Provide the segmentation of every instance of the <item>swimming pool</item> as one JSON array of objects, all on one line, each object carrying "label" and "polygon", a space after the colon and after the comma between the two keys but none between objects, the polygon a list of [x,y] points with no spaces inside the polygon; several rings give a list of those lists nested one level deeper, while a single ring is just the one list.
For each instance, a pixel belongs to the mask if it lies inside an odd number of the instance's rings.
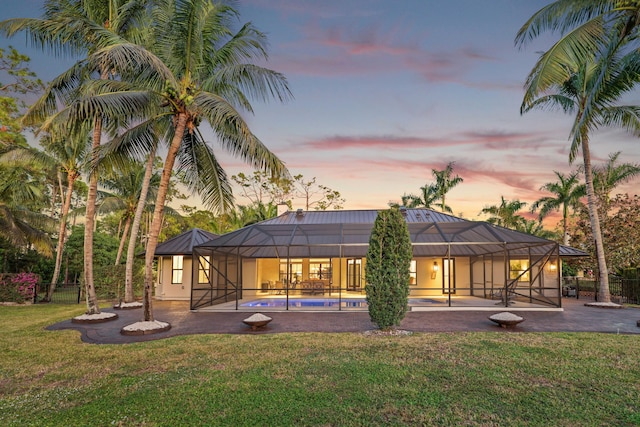
[{"label": "swimming pool", "polygon": [[[341,300],[337,298],[311,299],[313,298],[288,298],[289,307],[294,307],[305,308],[309,307],[350,308],[367,308],[368,305],[365,298],[350,298]],[[266,307],[270,308],[283,307],[287,306],[287,300],[283,298],[266,298],[257,300],[245,302],[240,304],[241,307]],[[408,302],[411,305],[434,304],[441,304],[444,302],[428,298],[410,298]]]}]

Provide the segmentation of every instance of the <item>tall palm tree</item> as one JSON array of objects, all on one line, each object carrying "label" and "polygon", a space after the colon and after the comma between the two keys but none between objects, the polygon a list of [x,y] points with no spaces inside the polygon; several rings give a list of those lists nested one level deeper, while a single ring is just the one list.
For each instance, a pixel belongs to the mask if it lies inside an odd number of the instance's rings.
[{"label": "tall palm tree", "polygon": [[[54,52],[69,52],[74,54],[91,53],[98,49],[128,40],[139,42],[147,41],[150,33],[145,25],[134,25],[144,22],[146,0],[48,0],[45,4],[43,18],[17,18],[0,22],[0,30],[10,37],[20,31],[26,31],[27,35],[36,46],[51,47]],[[96,207],[98,179],[97,168],[103,131],[112,123],[105,122],[107,116],[95,115],[91,117],[84,117],[84,121],[92,123],[93,127],[88,191],[85,220],[84,253],[84,279],[87,296],[87,314],[100,314],[93,276],[93,237]],[[64,106],[75,101],[81,96],[77,89],[78,83],[82,81],[81,68],[75,65],[72,69],[55,79],[40,99],[26,115],[25,123],[35,125],[39,124],[56,111],[60,101]],[[96,70],[102,79],[108,79],[111,71],[99,65]]]},{"label": "tall palm tree", "polygon": [[588,210],[594,238],[599,272],[599,301],[609,303],[610,298],[607,267],[603,247],[600,220],[596,203],[590,149],[590,132],[595,129],[610,125],[622,126],[630,130],[640,129],[640,108],[633,106],[618,106],[614,103],[626,92],[633,88],[640,74],[640,58],[633,52],[623,56],[625,46],[621,41],[621,34],[616,27],[608,33],[610,40],[605,48],[576,57],[571,54],[553,47],[541,57],[527,79],[521,114],[537,108],[561,108],[564,112],[575,114],[570,136],[571,144],[569,160],[573,161],[579,151],[582,152]]},{"label": "tall palm tree", "polygon": [[[80,107],[69,110],[68,114],[75,114],[81,111],[87,114],[101,114],[108,111],[120,117],[143,120],[147,123],[164,123],[167,130],[164,137],[169,144],[158,190],[154,213],[146,248],[146,261],[143,304],[145,321],[153,321],[151,298],[153,279],[152,265],[161,225],[170,177],[177,159],[189,186],[200,193],[205,203],[220,211],[228,210],[233,204],[231,189],[226,174],[218,162],[212,148],[207,145],[198,127],[203,120],[209,123],[219,141],[225,149],[256,167],[276,176],[288,175],[284,165],[250,130],[235,106],[251,112],[250,98],[266,99],[272,96],[282,101],[290,97],[286,79],[280,74],[244,61],[266,59],[265,36],[247,23],[236,33],[232,29],[238,13],[232,8],[223,4],[213,4],[206,0],[183,0],[167,3],[153,12],[156,22],[156,55],[140,46],[132,44],[122,44],[106,47],[91,57],[87,63],[93,67],[103,64],[121,77],[120,81],[95,81],[90,90],[97,94]],[[149,145],[142,141],[134,150],[148,150]]]},{"label": "tall palm tree", "polygon": [[62,181],[60,178],[60,191],[61,195],[64,199],[61,210],[58,231],[58,241],[56,249],[56,254],[54,271],[46,298],[50,302],[59,278],[62,261],[62,257],[67,231],[67,221],[71,206],[72,198],[76,181],[81,178],[81,174],[89,146],[87,137],[79,137],[71,136],[63,140],[46,137],[41,140],[41,144],[45,150],[46,154],[44,161],[50,165],[54,166],[61,172],[65,174],[66,182],[66,194],[62,187]]},{"label": "tall palm tree", "polygon": [[525,225],[525,218],[517,213],[526,206],[526,203],[518,200],[508,201],[501,195],[501,203],[498,205],[493,205],[485,207],[481,210],[481,214],[486,214],[490,215],[487,222],[515,230],[519,230]]},{"label": "tall palm tree", "polygon": [[539,190],[550,192],[554,196],[544,196],[534,202],[531,208],[531,213],[539,209],[539,216],[540,222],[552,212],[560,210],[562,215],[563,237],[563,245],[569,245],[568,224],[569,209],[575,209],[581,205],[580,199],[586,195],[585,184],[579,184],[579,179],[578,172],[573,172],[566,176],[562,172],[554,171],[558,180],[555,182],[550,182],[543,185]]},{"label": "tall palm tree", "polygon": [[[144,182],[146,168],[145,164],[138,163],[133,160],[123,166],[117,166],[109,172],[102,175],[99,182],[106,191],[102,191],[100,207],[100,212],[108,212],[121,211],[121,220],[124,223],[120,240],[119,248],[116,256],[115,265],[120,264],[120,260],[124,249],[125,244],[128,240],[130,230],[136,211],[138,205],[138,201],[142,199],[141,192]],[[151,197],[155,196],[154,191],[159,182],[160,175],[156,174],[151,177],[150,181]]]},{"label": "tall palm tree", "polygon": [[447,212],[451,213],[452,209],[446,204],[446,194],[457,185],[463,182],[463,178],[457,175],[453,176],[453,166],[456,162],[449,162],[446,166],[444,170],[439,170],[433,169],[432,173],[436,180],[434,185],[437,198],[440,202],[439,205],[442,212]]}]

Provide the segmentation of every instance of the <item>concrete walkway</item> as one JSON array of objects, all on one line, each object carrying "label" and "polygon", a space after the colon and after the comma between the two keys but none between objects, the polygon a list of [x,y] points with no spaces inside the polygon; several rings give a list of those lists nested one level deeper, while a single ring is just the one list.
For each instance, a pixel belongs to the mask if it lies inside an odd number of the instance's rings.
[{"label": "concrete walkway", "polygon": [[[181,335],[194,334],[262,334],[292,332],[362,332],[376,328],[366,311],[355,312],[270,312],[265,314],[274,319],[265,327],[254,332],[241,321],[253,314],[245,312],[190,312],[188,302],[154,301],[154,319],[171,323],[171,329],[165,332],[138,336],[126,336],[119,333],[122,327],[142,320],[142,309],[116,310],[120,318],[109,322],[93,324],[72,324],[71,319],[49,326],[48,330],[72,329],[80,331],[83,342],[100,344],[119,344],[155,340]],[[488,319],[490,315],[508,310],[499,307],[494,311],[432,311],[408,312],[400,328],[416,332],[447,332],[478,331],[502,333],[517,332],[590,332],[640,334],[640,328],[636,325],[640,318],[640,308],[613,309],[585,307],[584,303],[588,301],[565,298],[563,302],[564,311],[521,311],[515,312],[526,320],[513,329],[503,329]]]}]

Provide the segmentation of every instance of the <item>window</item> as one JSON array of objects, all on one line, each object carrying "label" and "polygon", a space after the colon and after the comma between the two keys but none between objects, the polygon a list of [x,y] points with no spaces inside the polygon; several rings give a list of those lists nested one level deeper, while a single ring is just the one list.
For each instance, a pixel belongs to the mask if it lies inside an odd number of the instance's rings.
[{"label": "window", "polygon": [[361,291],[362,275],[362,258],[356,258],[354,259],[347,259],[347,291]]},{"label": "window", "polygon": [[183,255],[172,256],[172,284],[181,284],[183,275]]},{"label": "window", "polygon": [[446,258],[448,259],[443,259],[443,293],[449,293],[453,294],[456,293],[455,284],[455,259],[451,258]]},{"label": "window", "polygon": [[[289,277],[291,277],[291,283],[296,283],[302,280],[302,259],[280,259],[279,276],[279,280],[284,284],[288,283]],[[287,266],[289,266],[288,272],[287,270]]]},{"label": "window", "polygon": [[209,283],[210,261],[210,256],[199,256],[198,275],[198,283],[201,284]]},{"label": "window", "polygon": [[309,279],[332,279],[332,272],[331,263],[330,259],[311,259],[309,266]]},{"label": "window", "polygon": [[416,260],[411,260],[410,264],[409,273],[410,280],[409,283],[411,285],[416,285],[417,283],[417,265]]},{"label": "window", "polygon": [[510,270],[510,280],[517,280],[521,282],[525,282],[529,281],[528,260],[509,260]]}]

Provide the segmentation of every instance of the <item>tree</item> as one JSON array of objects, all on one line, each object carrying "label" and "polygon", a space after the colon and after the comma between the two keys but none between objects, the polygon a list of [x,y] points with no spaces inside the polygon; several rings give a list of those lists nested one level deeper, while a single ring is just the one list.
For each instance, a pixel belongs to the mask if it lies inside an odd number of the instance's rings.
[{"label": "tree", "polygon": [[[134,219],[139,200],[143,200],[141,195],[145,180],[145,175],[146,169],[145,164],[137,163],[133,159],[126,164],[111,170],[108,174],[103,174],[99,182],[104,189],[109,190],[101,193],[100,212],[106,212],[121,211],[120,222],[123,224],[119,247],[115,262],[116,265],[120,264],[121,256],[130,233],[131,225]],[[152,175],[148,188],[152,189],[151,196],[153,197],[160,178],[158,174]]]},{"label": "tree", "polygon": [[316,183],[316,177],[313,177],[310,181],[305,181],[302,174],[298,174],[293,177],[294,183],[298,190],[295,196],[302,198],[307,212],[311,208],[318,210],[327,210],[331,208],[338,210],[341,209],[345,200],[341,195],[341,193],[326,186]]},{"label": "tree", "polygon": [[[590,154],[589,137],[590,129],[610,124],[619,124],[630,128],[637,126],[636,119],[640,110],[636,107],[612,106],[611,102],[619,97],[621,93],[631,89],[638,75],[639,65],[636,58],[629,56],[622,59],[617,58],[612,53],[609,60],[602,59],[597,63],[593,57],[577,63],[566,63],[566,79],[549,88],[542,89],[536,86],[528,86],[521,110],[524,113],[535,108],[550,108],[559,107],[568,113],[576,113],[571,133],[572,142],[570,153],[570,162],[574,159],[578,150],[582,150],[587,200],[593,232],[600,276],[600,302],[610,302],[608,282],[608,274],[604,252],[599,214],[597,208]],[[529,83],[536,79],[529,77]],[[607,78],[600,78],[604,74]]]},{"label": "tree", "polygon": [[35,157],[42,159],[47,164],[64,173],[66,180],[66,193],[63,189],[63,180],[59,174],[60,197],[64,199],[60,215],[58,233],[58,242],[56,248],[56,254],[54,272],[50,284],[46,298],[47,301],[51,301],[57,284],[62,263],[62,257],[65,241],[67,234],[67,221],[71,206],[75,183],[80,178],[87,152],[88,146],[88,138],[77,137],[73,137],[63,140],[46,137],[42,139],[41,143],[48,154],[44,157],[40,156]]},{"label": "tree", "polygon": [[0,48],[0,71],[11,80],[0,83],[0,146],[17,145],[22,146],[26,146],[26,140],[22,134],[22,124],[18,121],[24,106],[17,98],[17,96],[29,93],[36,93],[44,88],[44,86],[41,80],[37,78],[36,74],[28,68],[29,57],[21,53],[14,48],[10,46],[8,52],[4,49]]},{"label": "tree", "polygon": [[440,200],[439,206],[441,211],[451,213],[452,209],[446,204],[446,194],[457,185],[463,182],[463,178],[459,177],[458,175],[452,176],[454,162],[449,162],[444,170],[440,170],[432,169],[432,173],[436,180],[434,187],[435,187],[434,192],[438,195],[436,200]]},{"label": "tree", "polygon": [[485,207],[481,210],[481,214],[487,214],[491,216],[486,221],[509,229],[520,230],[525,224],[526,219],[517,213],[525,207],[527,203],[518,200],[506,201],[502,195],[500,205],[493,205]]},{"label": "tree", "polygon": [[571,2],[567,0],[559,0],[538,11],[521,29],[516,37],[516,44],[522,44],[548,30],[559,30],[563,35],[551,48],[542,55],[527,78],[521,114],[536,108],[561,108],[564,112],[576,114],[570,134],[571,146],[569,160],[573,161],[578,151],[582,151],[587,201],[599,272],[599,301],[610,303],[607,263],[605,259],[600,220],[597,209],[590,155],[590,131],[603,126],[614,125],[633,130],[638,129],[639,108],[634,106],[618,106],[614,103],[625,93],[633,88],[638,78],[640,69],[638,54],[626,43],[635,41],[633,37],[637,29],[636,18],[640,4],[615,1]]},{"label": "tree", "polygon": [[365,272],[367,280],[366,295],[371,320],[381,329],[386,330],[399,325],[406,313],[408,306],[410,271],[410,265],[412,257],[412,247],[409,232],[405,219],[396,207],[391,209],[379,212],[371,232],[366,260]]},{"label": "tree", "polygon": [[[149,34],[144,25],[131,25],[144,23],[145,0],[106,0],[102,1],[72,0],[48,0],[45,4],[45,12],[42,19],[18,18],[0,22],[0,30],[10,37],[20,31],[26,31],[27,35],[37,47],[50,47],[53,52],[69,52],[77,54],[93,53],[103,47],[121,43],[128,39],[142,43]],[[93,237],[97,198],[99,149],[104,131],[113,131],[122,121],[116,114],[97,113],[93,110],[90,115],[80,115],[79,110],[85,113],[87,112],[77,105],[83,94],[79,91],[87,75],[85,65],[81,61],[52,82],[39,100],[26,114],[24,122],[33,125],[39,125],[44,121],[42,128],[46,130],[52,121],[59,123],[66,123],[81,136],[92,127],[91,159],[88,164],[89,168],[88,190],[85,219],[84,254],[84,279],[87,296],[87,314],[99,314],[100,310],[95,292],[93,266]],[[92,71],[96,71],[102,80],[112,77],[111,70],[98,63]],[[56,113],[60,105],[67,106],[75,104],[75,109],[63,108],[67,116],[62,118]],[[68,117],[68,111],[75,111],[75,117]]]},{"label": "tree", "polygon": [[552,212],[560,210],[562,215],[563,245],[569,245],[568,223],[569,209],[576,210],[581,204],[580,199],[586,195],[584,184],[580,185],[577,171],[566,176],[560,172],[554,171],[558,181],[544,184],[539,190],[552,193],[555,196],[545,196],[535,201],[532,205],[531,212],[534,212],[540,208],[539,215],[540,222]]},{"label": "tree", "polygon": [[46,202],[42,184],[38,171],[33,169],[34,165],[10,158],[5,156],[0,163],[0,236],[23,250],[27,250],[32,246],[43,255],[48,257],[52,257],[52,244],[48,233],[53,231],[55,227],[54,222],[51,218],[38,212]]},{"label": "tree", "polygon": [[157,39],[155,54],[140,46],[126,43],[106,47],[88,59],[92,66],[103,64],[121,77],[120,81],[96,81],[91,88],[97,94],[82,106],[84,110],[94,115],[109,111],[119,117],[125,117],[155,124],[163,124],[169,144],[158,190],[153,218],[146,248],[146,263],[144,287],[144,321],[153,321],[151,298],[153,286],[153,259],[160,231],[169,181],[177,158],[190,188],[202,196],[204,203],[216,210],[227,211],[232,205],[232,196],[226,175],[198,128],[202,121],[207,121],[224,148],[253,166],[276,176],[286,175],[284,164],[252,133],[233,104],[251,112],[249,97],[264,99],[272,96],[284,101],[291,95],[283,75],[243,61],[266,58],[265,37],[248,23],[235,33],[231,30],[237,12],[225,4],[213,4],[204,0],[186,0],[162,5],[153,11],[157,24],[154,35]]},{"label": "tree", "polygon": [[449,162],[444,170],[432,169],[432,174],[435,179],[435,183],[427,184],[420,188],[421,195],[406,194],[401,197],[402,205],[409,208],[424,207],[431,210],[433,205],[438,206],[441,211],[451,213],[452,209],[446,204],[446,194],[457,185],[463,182],[463,179],[457,175],[453,176],[453,167],[456,162]]},{"label": "tree", "polygon": [[640,175],[640,165],[629,163],[616,164],[621,153],[620,151],[609,155],[609,159],[607,163],[603,165],[598,165],[593,167],[594,192],[599,201],[602,211],[603,218],[606,219],[610,206],[610,200],[611,192],[619,185],[627,182],[633,178]]},{"label": "tree", "polygon": [[[611,211],[607,223],[607,227],[603,231],[603,239],[607,264],[613,272],[619,273],[626,268],[640,266],[640,195],[617,194],[611,201]],[[578,213],[576,221],[570,227],[570,232],[573,237],[572,245],[592,254],[592,259],[576,261],[583,270],[591,267],[595,253],[594,243],[587,209],[583,208]]]},{"label": "tree", "polygon": [[402,205],[408,208],[412,208],[423,207],[428,209],[432,209],[433,205],[437,202],[438,198],[438,194],[435,185],[431,184],[427,184],[426,186],[420,187],[421,195],[406,194],[401,197]]}]

